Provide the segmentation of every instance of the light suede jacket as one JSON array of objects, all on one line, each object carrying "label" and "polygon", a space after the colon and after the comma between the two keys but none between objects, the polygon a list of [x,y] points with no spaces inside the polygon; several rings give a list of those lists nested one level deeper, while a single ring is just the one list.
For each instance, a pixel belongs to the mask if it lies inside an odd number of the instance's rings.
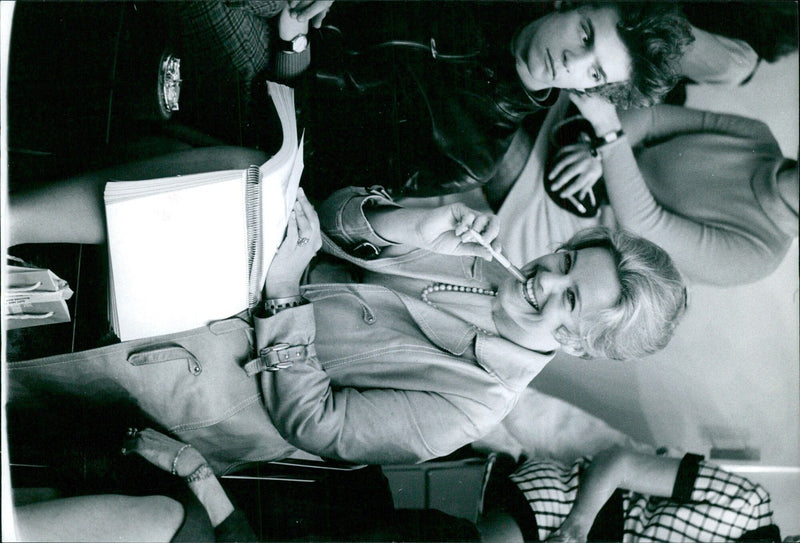
[{"label": "light suede jacket", "polygon": [[[318,211],[327,237],[324,250],[360,266],[365,271],[361,284],[321,283],[305,286],[304,294],[314,307],[313,313],[294,310],[298,319],[285,336],[272,326],[265,326],[266,338],[257,332],[260,343],[286,342],[297,346],[314,340],[318,358],[308,358],[285,369],[261,374],[265,403],[279,432],[296,447],[324,456],[362,462],[387,463],[418,461],[444,455],[481,437],[510,412],[521,392],[553,356],[529,351],[506,340],[480,331],[476,326],[426,304],[418,296],[427,285],[442,281],[468,286],[491,287],[483,259],[446,256],[399,246],[385,248],[379,258],[367,260],[351,257],[342,249],[364,242],[386,245],[372,230],[362,212],[363,205],[387,205],[390,201],[378,191],[343,189],[327,200]],[[284,311],[275,317],[295,318]]]},{"label": "light suede jacket", "polygon": [[[323,227],[331,236],[325,238],[325,250],[365,268],[363,283],[320,283],[304,286],[304,295],[312,303],[254,320],[255,337],[246,318],[233,318],[183,333],[115,345],[86,352],[9,364],[12,394],[16,387],[43,388],[89,396],[130,397],[150,416],[186,442],[193,444],[211,461],[217,472],[228,472],[248,462],[286,457],[297,448],[325,457],[361,463],[411,463],[445,455],[483,436],[510,412],[522,391],[553,356],[530,351],[420,301],[419,292],[436,280],[489,288],[490,267],[482,259],[449,257],[397,246],[387,248],[378,259],[361,260],[348,256],[343,249],[363,241],[386,245],[370,228],[362,212],[362,205],[391,204],[381,193],[347,189],[334,195],[319,209]],[[273,372],[266,369],[275,359],[253,357],[253,351],[284,343],[292,365]]]}]

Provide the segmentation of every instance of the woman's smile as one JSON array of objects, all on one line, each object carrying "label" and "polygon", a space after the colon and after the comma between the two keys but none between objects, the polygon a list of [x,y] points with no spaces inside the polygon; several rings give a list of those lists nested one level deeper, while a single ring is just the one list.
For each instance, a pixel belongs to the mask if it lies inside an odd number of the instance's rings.
[{"label": "woman's smile", "polygon": [[536,295],[536,286],[535,284],[537,268],[533,269],[532,273],[524,283],[521,283],[522,294],[525,299],[537,312],[541,312],[541,307]]},{"label": "woman's smile", "polygon": [[510,277],[499,285],[497,295],[493,304],[493,318],[500,335],[520,345],[535,351],[546,352],[557,349],[559,345],[555,338],[558,329],[579,332],[579,323],[583,317],[614,306],[621,292],[615,262],[609,251],[603,248],[586,248],[575,251],[564,251],[543,256],[527,264],[521,271],[527,278],[523,283]]}]

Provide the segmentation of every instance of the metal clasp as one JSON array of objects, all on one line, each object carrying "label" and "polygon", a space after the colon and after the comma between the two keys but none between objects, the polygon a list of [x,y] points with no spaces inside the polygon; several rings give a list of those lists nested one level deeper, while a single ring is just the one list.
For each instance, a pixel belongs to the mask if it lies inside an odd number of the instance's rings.
[{"label": "metal clasp", "polygon": [[289,353],[280,354],[280,352],[287,350],[292,346],[286,343],[280,343],[262,349],[259,354],[267,371],[276,371],[293,366],[293,363],[290,359],[291,357]]}]

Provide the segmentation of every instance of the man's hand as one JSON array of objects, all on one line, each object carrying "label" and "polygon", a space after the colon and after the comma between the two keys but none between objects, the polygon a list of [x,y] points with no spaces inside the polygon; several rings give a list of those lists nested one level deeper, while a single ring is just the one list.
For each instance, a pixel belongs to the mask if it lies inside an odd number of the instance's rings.
[{"label": "man's hand", "polygon": [[289,3],[290,14],[300,22],[310,22],[314,28],[320,28],[323,21],[334,0],[291,0]]},{"label": "man's hand", "polygon": [[585,543],[588,539],[588,534],[595,520],[594,516],[580,514],[573,509],[562,524],[557,530],[550,534],[546,541],[550,542],[569,543]]},{"label": "man's hand", "polygon": [[584,533],[584,531],[571,526],[562,525],[559,529],[554,532],[547,538],[546,542],[571,543],[585,543],[588,537],[588,533]]}]

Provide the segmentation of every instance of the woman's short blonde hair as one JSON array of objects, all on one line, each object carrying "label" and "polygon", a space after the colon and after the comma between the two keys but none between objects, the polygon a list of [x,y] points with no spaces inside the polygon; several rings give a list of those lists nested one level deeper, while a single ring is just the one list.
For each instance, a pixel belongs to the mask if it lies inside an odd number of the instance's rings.
[{"label": "woman's short blonde hair", "polygon": [[638,358],[658,351],[666,346],[686,308],[687,302],[687,290],[681,275],[667,253],[652,242],[623,230],[612,231],[601,226],[580,231],[558,249],[570,251],[591,248],[602,248],[608,250],[614,260],[621,289],[620,297],[614,307],[587,316],[581,321],[577,334],[563,333],[557,339],[563,344],[572,348],[587,358],[605,358],[619,360]]}]

